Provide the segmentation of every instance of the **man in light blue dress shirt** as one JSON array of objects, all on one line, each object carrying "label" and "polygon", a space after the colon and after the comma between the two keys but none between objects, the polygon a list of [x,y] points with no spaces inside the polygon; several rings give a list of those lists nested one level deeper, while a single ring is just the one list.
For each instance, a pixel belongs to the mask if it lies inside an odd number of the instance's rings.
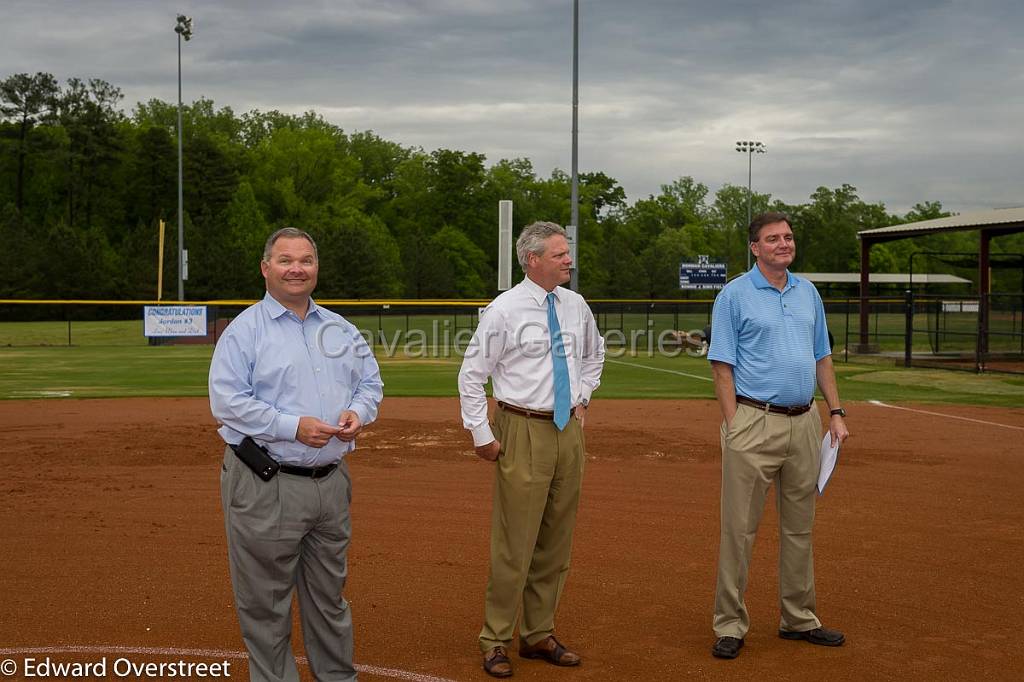
[{"label": "man in light blue dress shirt", "polygon": [[[290,644],[292,592],[297,590],[305,646],[312,672],[318,680],[354,680],[351,614],[342,593],[347,574],[347,551],[351,529],[349,511],[352,484],[344,456],[354,448],[357,434],[376,418],[383,386],[373,353],[354,326],[340,316],[316,305],[310,296],[317,283],[318,265],[316,245],[307,232],[285,227],[268,238],[260,267],[268,288],[265,297],[235,318],[217,343],[208,377],[211,409],[226,445],[221,476],[221,492],[233,589],[242,635],[249,653],[251,680],[299,680]],[[280,469],[269,481],[262,480],[234,452],[247,437],[265,449]]]}]

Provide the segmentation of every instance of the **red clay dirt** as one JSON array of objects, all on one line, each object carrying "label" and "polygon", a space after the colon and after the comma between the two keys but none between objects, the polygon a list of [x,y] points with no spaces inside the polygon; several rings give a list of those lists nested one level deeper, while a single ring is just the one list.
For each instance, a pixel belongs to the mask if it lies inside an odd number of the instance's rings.
[{"label": "red clay dirt", "polygon": [[[844,448],[835,477],[818,504],[815,544],[819,613],[826,625],[846,631],[847,645],[832,650],[777,638],[777,529],[774,502],[769,502],[756,546],[747,598],[753,621],[742,656],[731,662],[711,658],[711,616],[717,552],[719,481],[718,408],[710,401],[595,400],[587,420],[588,460],[572,568],[557,620],[557,634],[585,657],[579,669],[562,669],[512,656],[516,680],[828,679],[1017,680],[1024,678],[1024,452],[1024,409],[924,405],[920,409],[1005,425],[999,426],[856,403],[847,404],[852,438]],[[7,444],[3,456],[0,574],[0,658],[23,663],[25,649],[82,646],[243,651],[229,584],[218,484],[222,448],[204,398],[1,402],[0,419]],[[492,466],[476,459],[459,421],[457,400],[385,398],[380,420],[368,430],[350,460],[354,489],[349,597],[355,618],[357,662],[379,670],[361,675],[363,680],[388,679],[386,669],[455,680],[485,680],[476,646],[487,568]],[[199,655],[118,654],[137,661],[214,661]],[[100,654],[50,653],[52,661],[94,661]],[[232,662],[231,679],[248,679],[245,662]]]}]

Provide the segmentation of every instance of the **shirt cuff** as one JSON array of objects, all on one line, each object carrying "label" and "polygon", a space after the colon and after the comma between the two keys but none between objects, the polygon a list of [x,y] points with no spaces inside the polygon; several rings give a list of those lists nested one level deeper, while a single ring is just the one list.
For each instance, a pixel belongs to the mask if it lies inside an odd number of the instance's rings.
[{"label": "shirt cuff", "polygon": [[476,447],[489,444],[495,440],[495,438],[488,422],[484,422],[483,424],[472,429],[471,429],[474,445]]},{"label": "shirt cuff", "polygon": [[276,421],[274,432],[275,439],[279,441],[288,441],[293,442],[297,440],[297,431],[300,418],[296,415],[278,414]]},{"label": "shirt cuff", "polygon": [[365,426],[369,425],[372,421],[366,414],[366,409],[360,406],[351,405],[348,409],[354,412],[357,416],[360,422],[361,426]]}]

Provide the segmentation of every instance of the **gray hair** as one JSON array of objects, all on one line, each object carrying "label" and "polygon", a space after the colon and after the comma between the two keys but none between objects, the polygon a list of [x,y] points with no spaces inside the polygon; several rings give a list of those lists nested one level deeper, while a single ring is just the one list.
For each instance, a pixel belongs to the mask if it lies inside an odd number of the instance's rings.
[{"label": "gray hair", "polygon": [[310,244],[314,252],[314,256],[318,261],[318,252],[316,244],[312,237],[306,232],[294,227],[285,227],[279,229],[270,235],[265,244],[263,255],[263,260],[269,262],[273,246],[276,241],[282,238],[302,238],[307,240]]},{"label": "gray hair", "polygon": [[559,235],[567,238],[566,231],[556,223],[539,221],[531,224],[524,228],[516,242],[516,253],[519,262],[525,272],[527,267],[529,254],[543,255],[546,248],[546,240],[551,237]]}]

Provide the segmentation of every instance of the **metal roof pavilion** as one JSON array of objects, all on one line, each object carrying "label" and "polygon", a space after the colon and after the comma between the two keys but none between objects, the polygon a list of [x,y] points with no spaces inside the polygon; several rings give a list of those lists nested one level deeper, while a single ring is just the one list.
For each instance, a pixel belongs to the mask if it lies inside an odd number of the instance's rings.
[{"label": "metal roof pavilion", "polygon": [[860,231],[857,236],[862,239],[867,238],[876,243],[941,232],[981,229],[1004,234],[1019,232],[1024,224],[1024,207],[1009,208],[969,212],[947,217]]},{"label": "metal roof pavilion", "polygon": [[[990,291],[990,244],[992,237],[1024,232],[1024,207],[974,211],[948,217],[861,231],[857,234],[861,242],[860,293],[860,345],[865,351],[868,346],[868,293],[870,258],[870,250],[873,244],[942,232],[963,231],[979,231],[978,269],[979,273],[979,292],[984,298]],[[983,306],[979,311],[979,325],[983,338],[987,337],[988,323],[987,306]]]},{"label": "metal roof pavilion", "polygon": [[[860,281],[860,273],[793,273],[813,283],[833,284],[851,284]],[[914,273],[913,282],[920,284],[970,284],[971,280],[954,275],[939,273]],[[869,282],[876,284],[911,284],[911,273],[869,273]]]}]

